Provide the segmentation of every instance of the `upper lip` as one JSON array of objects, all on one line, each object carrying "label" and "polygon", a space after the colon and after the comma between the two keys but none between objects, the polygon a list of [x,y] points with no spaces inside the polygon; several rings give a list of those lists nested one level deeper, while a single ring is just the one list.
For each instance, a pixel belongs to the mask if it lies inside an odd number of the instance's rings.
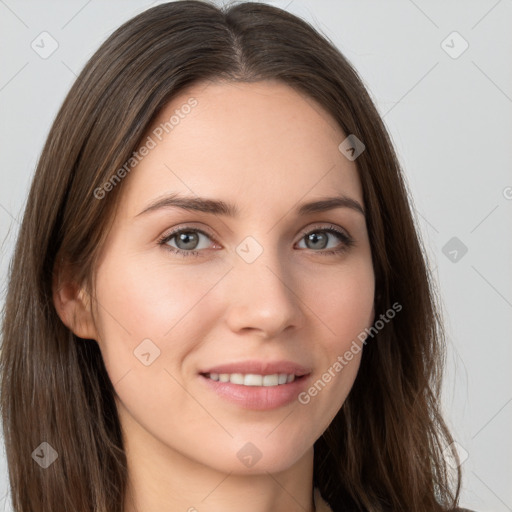
[{"label": "upper lip", "polygon": [[290,361],[266,361],[250,360],[219,365],[202,370],[198,373],[205,374],[209,373],[224,374],[231,374],[235,373],[265,375],[280,374],[293,374],[296,376],[302,376],[311,373],[311,369]]}]

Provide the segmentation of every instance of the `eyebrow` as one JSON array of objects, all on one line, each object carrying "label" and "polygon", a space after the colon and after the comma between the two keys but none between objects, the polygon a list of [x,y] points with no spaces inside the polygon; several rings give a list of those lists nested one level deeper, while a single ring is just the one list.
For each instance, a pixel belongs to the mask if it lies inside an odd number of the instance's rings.
[{"label": "eyebrow", "polygon": [[[135,216],[137,217],[157,210],[175,207],[187,210],[196,211],[217,215],[221,215],[236,218],[239,214],[239,209],[233,204],[218,200],[209,198],[185,196],[177,194],[173,194],[159,198],[152,202]],[[297,216],[323,212],[338,208],[348,208],[358,212],[365,216],[365,211],[359,202],[354,199],[341,195],[342,196],[325,197],[314,201],[302,203],[297,206],[295,210]]]}]

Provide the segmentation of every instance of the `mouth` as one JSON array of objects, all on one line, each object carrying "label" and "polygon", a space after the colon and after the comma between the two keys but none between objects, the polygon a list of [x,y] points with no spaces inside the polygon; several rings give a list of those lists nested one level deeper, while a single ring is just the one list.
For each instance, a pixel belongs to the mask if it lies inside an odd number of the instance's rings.
[{"label": "mouth", "polygon": [[262,374],[222,373],[201,373],[202,376],[216,382],[228,383],[245,386],[254,386],[271,387],[280,386],[291,383],[297,380],[303,379],[306,375],[299,375],[283,373],[279,373],[263,375]]},{"label": "mouth", "polygon": [[274,362],[246,361],[248,362],[229,364],[207,369],[199,372],[199,376],[209,392],[213,392],[219,397],[241,408],[261,411],[279,408],[296,401],[298,394],[305,389],[311,373],[311,369],[302,366],[291,362]]}]

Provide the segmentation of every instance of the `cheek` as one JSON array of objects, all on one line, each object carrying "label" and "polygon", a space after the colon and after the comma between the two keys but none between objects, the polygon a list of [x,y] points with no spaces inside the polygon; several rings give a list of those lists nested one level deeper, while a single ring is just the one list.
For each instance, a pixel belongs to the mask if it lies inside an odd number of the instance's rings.
[{"label": "cheek", "polygon": [[130,369],[137,369],[146,362],[151,361],[151,367],[157,370],[180,368],[180,361],[202,340],[199,332],[206,324],[205,312],[212,317],[216,315],[215,304],[207,297],[210,291],[226,272],[226,267],[185,269],[176,265],[171,268],[164,263],[148,265],[141,262],[142,258],[124,258],[120,255],[103,262],[98,270],[96,292],[97,290],[96,318],[102,352],[105,364],[114,383]]},{"label": "cheek", "polygon": [[[182,267],[161,263],[148,266],[139,259],[124,258],[120,255],[104,261],[97,274],[97,316],[101,350],[105,365],[118,397],[118,410],[133,427],[133,420],[164,441],[169,432],[184,432],[183,444],[188,437],[197,440],[204,436],[205,412],[184,390],[183,385],[190,373],[189,354],[197,350],[210,326],[210,319],[219,318],[219,313],[211,291],[227,271],[225,267]],[[187,419],[187,428],[183,430],[183,418],[172,411],[180,411]],[[209,427],[213,429],[219,426],[213,422]]]},{"label": "cheek", "polygon": [[322,278],[317,283],[321,286],[322,294],[317,286],[315,296],[311,295],[312,307],[322,321],[326,330],[331,335],[325,337],[326,343],[326,349],[330,352],[337,352],[344,351],[359,334],[372,324],[373,320],[374,289],[374,275],[371,263],[368,259],[355,260],[353,265],[348,265]]},{"label": "cheek", "polygon": [[317,427],[319,435],[325,430],[339,410],[348,395],[357,375],[363,350],[363,336],[365,329],[373,324],[374,276],[373,269],[369,260],[359,260],[352,265],[341,268],[329,277],[316,279],[317,285],[322,285],[323,294],[318,292],[310,300],[314,310],[321,322],[323,335],[317,347],[319,353],[315,377],[310,386],[297,400],[307,409]]}]

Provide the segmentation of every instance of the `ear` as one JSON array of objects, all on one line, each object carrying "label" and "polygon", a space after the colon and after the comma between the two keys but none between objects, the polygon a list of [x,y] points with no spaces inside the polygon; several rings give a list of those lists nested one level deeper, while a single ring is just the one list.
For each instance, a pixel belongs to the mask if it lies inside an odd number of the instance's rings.
[{"label": "ear", "polygon": [[91,297],[83,285],[81,286],[72,280],[72,273],[69,267],[61,260],[60,264],[55,264],[52,283],[52,290],[53,300],[57,313],[64,324],[77,336],[84,339],[91,339],[98,340],[98,336],[92,315],[92,302]]}]

